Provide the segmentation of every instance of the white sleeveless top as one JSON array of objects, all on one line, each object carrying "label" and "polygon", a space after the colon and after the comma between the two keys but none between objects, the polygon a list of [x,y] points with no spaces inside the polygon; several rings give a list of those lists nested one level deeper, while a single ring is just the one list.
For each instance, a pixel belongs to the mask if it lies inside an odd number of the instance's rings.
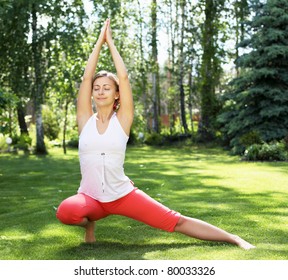
[{"label": "white sleeveless top", "polygon": [[96,114],[92,115],[83,128],[79,138],[79,154],[81,173],[82,177],[78,193],[83,193],[101,202],[108,202],[116,200],[126,195],[134,189],[133,185],[129,178],[125,175],[123,166],[124,164],[127,142],[129,138],[125,133],[118,120],[115,112],[109,122],[107,129],[103,134],[99,134],[96,124]]}]

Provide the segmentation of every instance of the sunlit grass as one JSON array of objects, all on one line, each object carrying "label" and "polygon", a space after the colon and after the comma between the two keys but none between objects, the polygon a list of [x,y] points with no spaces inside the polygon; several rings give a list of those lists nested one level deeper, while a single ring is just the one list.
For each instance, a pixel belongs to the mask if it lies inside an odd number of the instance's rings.
[{"label": "sunlit grass", "polygon": [[97,244],[89,245],[83,243],[83,229],[62,225],[55,217],[55,210],[63,199],[76,193],[79,185],[80,173],[77,150],[69,150],[67,155],[63,155],[62,150],[54,149],[45,157],[0,154],[0,186],[1,190],[0,201],[0,259],[152,259],[201,259],[238,260],[287,259],[288,253],[287,236],[288,212],[287,208],[288,194],[288,163],[282,162],[265,163],[243,162],[218,148],[190,147],[177,148],[169,147],[156,148],[143,146],[144,147],[128,147],[125,166],[126,174],[134,181],[135,185],[159,201],[183,214],[201,219],[241,236],[257,246],[257,249],[247,252],[228,244],[201,241],[178,234],[173,234],[155,229],[125,217],[113,216],[97,222]]}]

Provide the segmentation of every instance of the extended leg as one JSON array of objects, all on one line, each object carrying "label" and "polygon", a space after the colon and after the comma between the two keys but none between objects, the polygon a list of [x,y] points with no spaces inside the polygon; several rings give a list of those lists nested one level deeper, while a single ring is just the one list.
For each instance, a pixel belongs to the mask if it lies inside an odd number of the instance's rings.
[{"label": "extended leg", "polygon": [[221,229],[203,221],[185,216],[181,216],[175,228],[175,231],[197,239],[213,241],[229,242],[229,243],[237,245],[242,248],[246,250],[252,249],[256,247],[236,235],[231,234]]}]

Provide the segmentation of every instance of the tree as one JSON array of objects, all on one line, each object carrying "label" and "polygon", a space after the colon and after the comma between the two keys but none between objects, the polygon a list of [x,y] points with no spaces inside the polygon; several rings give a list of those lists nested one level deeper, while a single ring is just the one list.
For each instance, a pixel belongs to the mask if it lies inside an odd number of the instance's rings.
[{"label": "tree", "polygon": [[146,131],[149,132],[151,131],[150,124],[150,116],[149,107],[148,92],[147,69],[147,60],[144,54],[144,44],[145,38],[143,38],[144,34],[145,20],[144,22],[142,7],[140,2],[141,1],[137,0],[137,13],[135,16],[136,21],[138,24],[138,28],[136,33],[136,37],[138,42],[139,48],[139,56],[137,60],[136,59],[136,55],[134,52],[134,60],[137,61],[136,67],[138,68],[138,75],[135,75],[135,85],[136,89],[139,89],[140,93],[140,100],[142,100],[144,114],[144,119],[146,123]]},{"label": "tree", "polygon": [[[84,13],[82,0],[70,0],[69,2],[56,0],[43,1],[29,0],[25,1],[7,0],[5,3],[5,9],[0,8],[0,26],[1,30],[0,34],[1,46],[0,67],[1,71],[0,77],[1,87],[7,92],[11,92],[17,99],[18,121],[21,133],[27,133],[27,129],[25,121],[25,107],[32,98],[36,124],[36,147],[35,152],[38,154],[46,154],[47,152],[44,140],[44,135],[42,113],[42,106],[45,102],[48,95],[49,85],[55,82],[54,86],[55,92],[59,82],[55,69],[59,70],[67,71],[66,75],[62,75],[66,83],[66,92],[61,95],[66,101],[65,111],[73,98],[71,96],[75,94],[75,80],[79,80],[79,55],[78,50],[81,50],[80,44],[82,43],[80,34],[84,33],[83,26]],[[70,59],[76,64],[66,63],[58,57],[64,54],[75,56]],[[12,113],[9,117],[11,122]],[[28,36],[30,31],[31,36]],[[78,74],[77,78],[74,77]]]},{"label": "tree", "polygon": [[179,49],[179,68],[180,66],[179,73],[179,80],[178,80],[180,95],[180,101],[181,115],[182,125],[184,129],[185,133],[188,133],[188,129],[186,117],[185,107],[185,102],[184,81],[184,41],[185,23],[187,20],[187,18],[185,14],[186,9],[185,8],[186,4],[186,0],[181,0],[180,2],[181,16],[181,31]]},{"label": "tree", "polygon": [[160,126],[159,122],[160,110],[159,89],[159,70],[158,59],[157,38],[157,0],[153,0],[151,4],[151,39],[152,55],[151,59],[152,85],[153,107],[153,113],[152,128],[154,132],[160,133]]},{"label": "tree", "polygon": [[201,74],[202,84],[200,89],[201,103],[201,119],[199,125],[198,133],[200,141],[208,142],[215,138],[215,119],[219,109],[216,96],[215,91],[220,79],[220,75],[222,71],[221,66],[221,61],[219,55],[219,47],[217,42],[219,30],[219,19],[221,10],[224,6],[224,0],[219,1],[209,0],[205,0],[205,17],[202,34],[202,45],[203,51],[201,69]]},{"label": "tree", "polygon": [[[235,0],[234,5],[235,22],[235,26],[236,44],[235,52],[236,60],[239,58],[239,43],[244,40],[246,34],[245,27],[245,23],[250,13],[249,9],[248,0]],[[236,67],[237,75],[238,77],[239,73],[239,69],[240,68]]]},{"label": "tree", "polygon": [[195,66],[197,62],[196,56],[195,45],[199,42],[198,29],[196,22],[198,19],[198,5],[190,1],[182,0],[177,1],[165,0],[164,5],[162,4],[163,15],[162,15],[169,39],[168,42],[168,59],[165,66],[166,75],[162,76],[167,80],[165,84],[162,80],[161,87],[166,86],[165,93],[163,96],[162,101],[167,103],[168,111],[170,118],[170,133],[175,132],[175,128],[176,120],[179,114],[181,124],[180,133],[188,133],[189,131],[186,112],[188,106],[191,125],[191,131],[193,131],[192,118],[192,106],[195,105],[195,81],[193,78],[196,69]]},{"label": "tree", "polygon": [[[42,117],[42,105],[44,104],[47,87],[49,83],[49,79],[53,79],[51,76],[51,68],[58,67],[68,71],[63,76],[67,84],[65,93],[63,94],[66,98],[65,112],[67,113],[68,107],[74,92],[75,75],[78,71],[74,71],[74,75],[69,73],[65,59],[63,60],[52,60],[52,52],[54,47],[54,52],[59,53],[57,42],[61,47],[60,52],[63,58],[65,53],[70,55],[72,53],[77,55],[77,51],[75,45],[79,46],[80,37],[79,32],[83,32],[83,24],[84,14],[82,1],[76,0],[71,0],[69,3],[56,0],[44,1],[39,1],[31,0],[32,28],[32,49],[33,61],[34,79],[33,96],[36,119],[36,148],[35,152],[39,154],[47,154],[44,139],[44,133]],[[49,20],[47,28],[38,23],[40,17],[45,15]],[[66,123],[66,119],[67,115],[65,113],[64,129],[64,141],[65,143]],[[46,53],[50,54],[47,56],[43,55]],[[66,151],[64,144],[64,152]]]},{"label": "tree", "polygon": [[[84,20],[86,19],[86,15],[82,3],[78,1],[74,1],[66,8],[66,12],[64,15],[57,18],[57,25],[62,26],[57,33],[59,35],[59,39],[51,42],[50,50],[49,53],[51,65],[47,73],[49,77],[49,88],[46,89],[50,98],[47,102],[52,108],[57,111],[60,120],[62,120],[62,146],[65,155],[67,151],[66,143],[69,118],[69,111],[75,109],[74,107],[78,89],[83,73],[83,65],[87,54],[84,54],[84,48],[90,43],[87,35],[87,31],[84,27]],[[75,129],[76,124],[74,122],[73,129]],[[46,135],[45,128],[44,131]]]},{"label": "tree", "polygon": [[[2,85],[10,95],[15,94],[9,97],[15,101],[17,116],[20,132],[22,134],[29,134],[25,120],[24,106],[29,95],[31,83],[29,79],[29,71],[30,47],[27,41],[29,30],[29,14],[27,11],[26,5],[21,1],[14,1],[10,0],[3,3],[4,4],[3,9],[0,9],[0,39],[1,43],[0,48],[0,81]],[[12,110],[10,116],[10,122],[12,117]]]},{"label": "tree", "polygon": [[43,44],[44,42],[40,32],[38,24],[38,18],[39,12],[41,15],[40,7],[42,6],[35,2],[31,3],[32,27],[32,53],[33,57],[34,79],[33,96],[35,113],[36,119],[36,148],[35,150],[36,154],[47,154],[47,151],[44,140],[44,131],[42,119],[42,105],[44,102],[44,76],[43,61],[44,59],[42,54],[43,52]]},{"label": "tree", "polygon": [[177,79],[179,81],[176,74],[180,72],[177,69],[177,53],[179,25],[178,20],[179,22],[179,1],[166,0],[164,2],[166,8],[168,10],[164,12],[164,16],[166,20],[166,27],[168,38],[168,48],[167,46],[168,57],[165,70],[167,72],[165,78],[167,81],[167,87],[165,97],[167,98],[169,119],[170,125],[170,132],[172,135],[175,130],[175,125],[177,116],[179,112],[179,98],[177,84]]},{"label": "tree", "polygon": [[244,148],[241,143],[241,139],[250,134],[257,134],[264,141],[280,140],[288,134],[288,35],[287,31],[288,21],[288,2],[285,0],[268,0],[266,4],[257,5],[256,14],[250,24],[253,33],[249,39],[242,41],[240,46],[251,49],[250,52],[242,55],[237,62],[237,65],[242,68],[241,75],[231,81],[231,87],[225,97],[226,106],[224,111],[218,118],[223,126],[223,132],[230,144],[236,152],[242,152]]}]

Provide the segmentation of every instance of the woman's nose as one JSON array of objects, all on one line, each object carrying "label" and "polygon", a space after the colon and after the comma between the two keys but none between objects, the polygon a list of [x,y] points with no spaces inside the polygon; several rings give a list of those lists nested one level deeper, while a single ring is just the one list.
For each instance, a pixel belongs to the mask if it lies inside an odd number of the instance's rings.
[{"label": "woman's nose", "polygon": [[104,91],[103,88],[100,88],[99,91],[99,95],[103,95]]}]

